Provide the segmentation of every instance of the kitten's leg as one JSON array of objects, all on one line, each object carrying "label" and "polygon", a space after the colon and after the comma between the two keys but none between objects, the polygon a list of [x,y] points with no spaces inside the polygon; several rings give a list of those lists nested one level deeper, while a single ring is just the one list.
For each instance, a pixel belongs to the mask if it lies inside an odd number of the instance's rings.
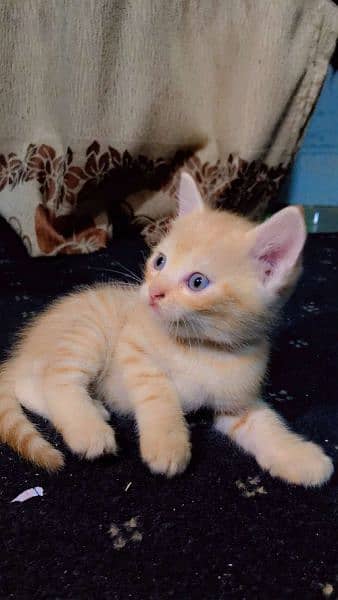
[{"label": "kitten's leg", "polygon": [[134,410],[139,432],[141,456],[153,472],[160,473],[172,476],[183,471],[189,462],[191,454],[188,428],[177,396],[168,379],[150,362],[136,343],[132,340],[124,345],[119,360],[122,368],[125,385]]},{"label": "kitten's leg", "polygon": [[[61,433],[72,451],[88,459],[93,459],[104,453],[112,453],[116,451],[115,433],[105,421],[88,391],[88,386],[96,377],[105,359],[106,351],[106,341],[101,329],[95,322],[95,312],[90,319],[84,318],[74,322],[67,332],[64,332],[58,344],[56,344],[52,360],[50,359],[43,376],[43,393],[48,409],[48,416],[54,425]],[[100,311],[100,305],[96,303],[95,307]]]},{"label": "kitten's leg", "polygon": [[316,486],[324,483],[332,476],[333,468],[331,459],[325,455],[321,448],[312,442],[306,441],[300,436],[290,431],[280,416],[263,402],[259,402],[251,409],[239,416],[220,415],[216,417],[216,428],[228,436],[246,451],[254,456],[261,467],[269,471],[271,475],[276,476],[290,483],[308,486]]},{"label": "kitten's leg", "polygon": [[117,448],[113,429],[107,424],[92,400],[82,382],[64,380],[52,376],[45,379],[44,392],[48,408],[49,417],[56,429],[60,431],[65,441],[72,451],[88,459],[93,459],[105,453],[115,453]]},{"label": "kitten's leg", "polygon": [[93,402],[95,406],[104,420],[108,423],[111,417],[110,413],[108,410],[100,400],[93,400]]}]

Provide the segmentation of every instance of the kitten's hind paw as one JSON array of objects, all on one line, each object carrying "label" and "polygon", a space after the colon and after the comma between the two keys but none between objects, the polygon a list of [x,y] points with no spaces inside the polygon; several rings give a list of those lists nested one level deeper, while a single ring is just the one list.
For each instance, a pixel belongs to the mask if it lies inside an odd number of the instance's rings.
[{"label": "kitten's hind paw", "polygon": [[191,453],[191,447],[188,432],[185,428],[180,430],[173,430],[165,433],[161,432],[149,433],[141,439],[141,452],[142,458],[148,465],[152,472],[166,475],[167,477],[171,477],[184,471],[190,461]]},{"label": "kitten's hind paw", "polygon": [[278,477],[290,483],[310,487],[319,486],[328,481],[332,474],[334,469],[332,461],[323,451],[318,445],[311,442],[300,441],[282,452],[267,456],[258,461],[261,467],[269,471],[272,476]]}]

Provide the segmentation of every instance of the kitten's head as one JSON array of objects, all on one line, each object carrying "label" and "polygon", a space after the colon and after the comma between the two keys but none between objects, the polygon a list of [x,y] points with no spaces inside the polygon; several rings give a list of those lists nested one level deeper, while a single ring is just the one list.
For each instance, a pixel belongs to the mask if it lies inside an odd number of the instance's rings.
[{"label": "kitten's head", "polygon": [[178,195],[178,215],[169,233],[158,245],[147,262],[142,294],[154,312],[172,334],[188,340],[205,341],[237,347],[255,340],[265,334],[279,307],[283,304],[295,285],[301,270],[301,255],[306,236],[305,224],[301,211],[296,207],[287,207],[260,225],[256,225],[243,218],[227,212],[212,210],[204,205],[196,184],[190,175],[183,173],[180,180]]}]

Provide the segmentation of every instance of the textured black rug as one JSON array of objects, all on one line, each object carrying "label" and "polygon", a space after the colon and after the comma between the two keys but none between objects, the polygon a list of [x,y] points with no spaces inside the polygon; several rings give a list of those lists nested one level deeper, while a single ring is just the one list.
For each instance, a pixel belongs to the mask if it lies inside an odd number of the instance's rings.
[{"label": "textured black rug", "polygon": [[[194,455],[186,474],[172,480],[152,476],[140,461],[133,424],[127,421],[118,421],[117,426],[120,456],[90,463],[81,462],[67,453],[67,467],[56,476],[49,476],[24,463],[5,447],[0,447],[0,537],[0,599],[163,600],[170,598],[181,600],[316,598],[338,597],[338,478],[336,474],[327,486],[319,490],[307,490],[286,485],[261,472],[254,460],[239,451],[213,430],[207,413],[190,417]],[[285,318],[276,336],[266,396],[299,432],[322,444],[331,457],[338,459],[337,336],[338,314],[338,235],[312,235],[307,245],[304,277],[286,310]],[[107,251],[89,256],[29,260],[12,232],[1,223],[0,274],[0,344],[2,354],[9,347],[14,332],[29,317],[55,296],[78,285],[112,277],[111,262],[118,261],[134,271],[143,260],[143,248],[140,242],[126,240],[113,243]],[[10,501],[25,489],[41,485],[45,494],[22,503]],[[40,423],[52,441],[62,443],[54,432]]]}]

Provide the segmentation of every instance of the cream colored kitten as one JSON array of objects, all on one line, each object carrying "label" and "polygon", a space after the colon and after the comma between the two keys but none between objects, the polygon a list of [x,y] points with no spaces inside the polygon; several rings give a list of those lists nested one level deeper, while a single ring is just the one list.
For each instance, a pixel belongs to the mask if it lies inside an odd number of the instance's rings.
[{"label": "cream colored kitten", "polygon": [[[105,422],[110,416],[104,405],[118,412],[134,415],[138,425],[141,455],[152,471],[171,476],[184,470],[190,459],[189,433],[183,413],[206,405],[214,410],[217,428],[254,456],[262,468],[289,482],[310,486],[323,484],[333,472],[332,462],[318,446],[289,431],[282,419],[260,399],[260,389],[265,373],[269,350],[268,333],[276,314],[300,274],[300,257],[306,236],[303,218],[297,207],[288,207],[261,225],[255,226],[243,218],[223,212],[212,211],[204,206],[194,181],[188,174],[182,174],[179,192],[179,214],[170,232],[161,242],[147,263],[144,284],[139,287],[103,285],[75,293],[55,303],[25,330],[11,358],[3,365],[0,381],[0,438],[26,458],[50,470],[59,468],[63,463],[63,455],[45,441],[23,413],[20,404],[50,420],[73,452],[90,459],[116,450],[114,430]],[[94,385],[96,389],[95,400],[89,395]]]}]

